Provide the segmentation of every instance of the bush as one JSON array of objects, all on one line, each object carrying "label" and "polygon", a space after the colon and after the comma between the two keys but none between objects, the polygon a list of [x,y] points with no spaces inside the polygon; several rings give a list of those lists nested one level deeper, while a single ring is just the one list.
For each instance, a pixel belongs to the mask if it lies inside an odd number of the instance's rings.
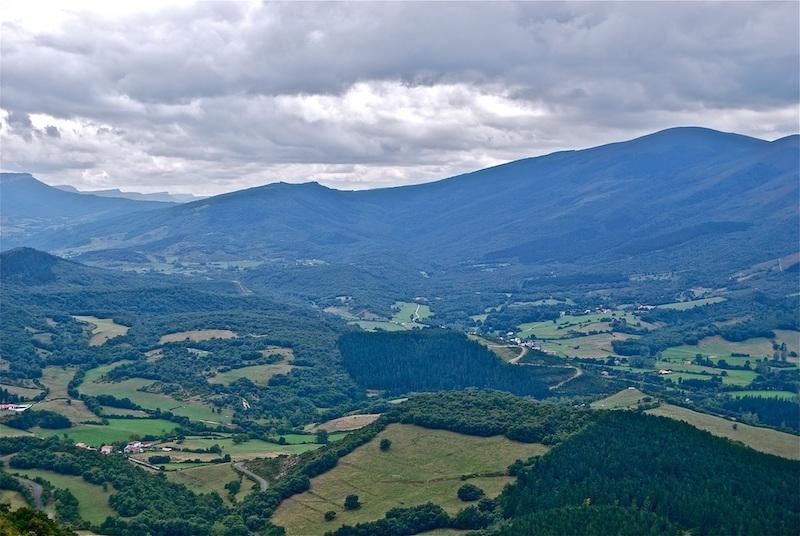
[{"label": "bush", "polygon": [[390,449],[391,445],[391,440],[385,438],[380,441],[379,447],[381,451],[386,451]]},{"label": "bush", "polygon": [[325,512],[324,517],[325,521],[332,521],[334,520],[336,516],[336,512],[334,511],[329,511]]},{"label": "bush", "polygon": [[345,498],[344,505],[345,509],[350,510],[358,509],[361,505],[359,501],[359,496],[350,494]]},{"label": "bush", "polygon": [[458,498],[463,501],[476,501],[484,496],[484,491],[480,488],[470,483],[462,485],[458,490],[457,493]]}]

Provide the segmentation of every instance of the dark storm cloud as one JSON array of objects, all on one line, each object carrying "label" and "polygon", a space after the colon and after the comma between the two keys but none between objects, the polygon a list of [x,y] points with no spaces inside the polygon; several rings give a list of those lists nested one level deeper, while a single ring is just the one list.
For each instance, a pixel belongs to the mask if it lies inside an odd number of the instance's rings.
[{"label": "dark storm cloud", "polygon": [[273,180],[321,180],[334,186],[357,187],[422,181],[519,157],[611,141],[679,124],[699,124],[771,138],[798,130],[798,3],[643,3],[633,4],[391,3],[347,4],[202,2],[194,5],[167,7],[159,11],[112,17],[84,13],[46,31],[32,31],[24,21],[4,23],[2,34],[3,169],[23,167],[58,182],[133,188],[215,192]]}]

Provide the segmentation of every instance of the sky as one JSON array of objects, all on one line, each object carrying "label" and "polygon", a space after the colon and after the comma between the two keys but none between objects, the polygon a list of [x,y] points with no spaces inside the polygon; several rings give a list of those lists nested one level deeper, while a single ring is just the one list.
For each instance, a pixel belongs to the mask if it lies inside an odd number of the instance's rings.
[{"label": "sky", "polygon": [[315,180],[337,189],[359,189],[426,182],[521,158],[618,141],[675,126],[696,125],[772,139],[800,131],[800,2],[636,3],[387,3],[113,2],[6,0],[0,13],[0,162],[3,171],[26,171],[51,184],[71,184],[83,190],[117,188],[129,191],[214,194],[277,181],[300,182]]}]

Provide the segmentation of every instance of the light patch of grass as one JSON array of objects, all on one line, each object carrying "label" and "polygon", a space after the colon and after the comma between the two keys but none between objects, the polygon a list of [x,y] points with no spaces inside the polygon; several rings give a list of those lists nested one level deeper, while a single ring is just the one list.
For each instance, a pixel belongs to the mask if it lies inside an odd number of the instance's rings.
[{"label": "light patch of grass", "polygon": [[657,408],[646,411],[646,413],[662,416],[686,422],[700,429],[708,431],[714,435],[738,441],[756,450],[792,459],[800,459],[800,437],[790,434],[770,429],[752,426],[741,423],[735,423],[723,418],[698,412],[685,408],[668,404],[663,404]]},{"label": "light patch of grass", "polygon": [[31,507],[20,493],[16,491],[6,490],[0,490],[0,504],[7,504],[10,506],[10,510],[13,511],[25,507]]},{"label": "light patch of grass", "polygon": [[403,326],[393,322],[383,321],[356,321],[349,323],[357,325],[367,331],[402,331],[408,329]]},{"label": "light patch of grass", "polygon": [[625,389],[608,397],[595,401],[590,404],[593,409],[610,409],[610,410],[635,408],[641,403],[643,398],[649,396],[635,388],[633,389]]},{"label": "light patch of grass", "polygon": [[379,418],[381,414],[365,414],[351,415],[327,421],[311,428],[312,432],[320,429],[328,431],[329,433],[356,430],[370,424]]},{"label": "light patch of grass", "polygon": [[[457,498],[456,491],[463,484],[462,475],[504,472],[515,459],[545,454],[548,449],[544,445],[519,443],[500,436],[484,438],[402,424],[392,424],[372,440],[341,459],[335,468],[311,480],[310,490],[283,501],[271,519],[278,525],[285,527],[289,536],[298,535],[322,534],[343,525],[379,519],[392,507],[409,507],[431,501],[440,505],[451,514],[464,507],[464,503]],[[511,479],[507,476],[485,476],[466,480],[483,489],[489,497],[496,496]],[[343,510],[344,498],[350,494],[358,495],[362,503],[361,508],[351,511]],[[393,442],[389,451],[380,451],[377,446],[382,438],[389,438]],[[322,515],[331,509],[337,513],[335,521],[325,522]]]},{"label": "light patch of grass", "polygon": [[270,378],[278,374],[286,374],[292,370],[293,366],[285,361],[280,363],[247,366],[240,368],[232,369],[228,371],[219,373],[212,377],[207,379],[208,383],[217,384],[228,385],[241,378],[247,378],[255,384],[261,386],[265,386]]},{"label": "light patch of grass", "polygon": [[[224,486],[231,481],[240,480],[242,485],[239,493],[235,496],[236,500],[241,500],[251,491],[253,483],[247,479],[241,479],[239,473],[229,464],[209,464],[185,468],[181,468],[179,464],[175,464],[178,470],[171,470],[166,473],[167,479],[172,482],[185,485],[195,493],[205,493],[216,492],[230,505],[229,495]],[[173,468],[172,464],[169,469]]]},{"label": "light patch of grass", "polygon": [[708,297],[710,298],[705,298],[687,301],[670,303],[658,305],[657,307],[663,309],[686,310],[707,305],[726,301],[726,298],[722,297]]},{"label": "light patch of grass", "polygon": [[573,337],[592,324],[598,329],[610,330],[610,325],[603,327],[604,319],[624,319],[630,325],[638,325],[646,329],[653,329],[653,325],[642,321],[639,317],[632,313],[620,310],[616,310],[609,313],[594,313],[583,315],[565,315],[554,321],[542,321],[520,324],[517,336],[521,338],[535,337],[537,339],[560,339]]},{"label": "light patch of grass", "polygon": [[73,316],[73,318],[81,322],[89,324],[92,328],[92,336],[89,342],[89,346],[100,346],[104,344],[112,338],[127,334],[129,327],[115,323],[111,318],[104,319],[91,316]]},{"label": "light patch of grass", "polygon": [[496,343],[474,334],[468,334],[468,338],[477,342],[483,345],[493,352],[504,361],[508,362],[519,356],[522,350],[519,346],[506,344]]},{"label": "light patch of grass", "polygon": [[392,321],[402,324],[416,323],[417,321],[427,319],[433,315],[428,305],[408,302],[397,302],[392,306],[396,311],[392,319]]},{"label": "light patch of grass", "polygon": [[79,505],[79,512],[82,518],[94,524],[100,524],[109,516],[117,515],[108,504],[108,499],[111,494],[111,488],[105,492],[101,486],[88,483],[80,476],[64,475],[51,471],[35,469],[26,469],[18,472],[23,476],[30,479],[40,477],[48,481],[57,488],[69,489],[78,501]]},{"label": "light patch of grass", "polygon": [[13,437],[28,436],[33,434],[24,430],[20,430],[0,423],[0,438],[5,437]]},{"label": "light patch of grass", "polygon": [[231,330],[223,329],[207,329],[203,330],[195,330],[171,333],[161,336],[159,340],[159,344],[164,344],[172,342],[194,341],[195,342],[213,339],[227,339],[236,338],[237,334]]},{"label": "light patch of grass", "polygon": [[236,445],[230,436],[210,439],[200,438],[187,438],[182,443],[170,442],[157,445],[161,447],[183,448],[190,449],[206,449],[218,444],[225,454],[230,454],[233,460],[244,460],[261,457],[269,457],[284,454],[299,454],[306,451],[315,449],[321,446],[317,444],[294,444],[280,445],[265,441],[253,439]]},{"label": "light patch of grass", "polygon": [[0,388],[1,388],[13,394],[29,400],[34,398],[42,393],[41,389],[35,388],[23,387],[5,384],[0,384]]},{"label": "light patch of grass", "polygon": [[603,333],[601,334],[589,335],[564,339],[555,339],[543,341],[541,344],[543,350],[553,353],[562,357],[571,357],[601,359],[616,355],[611,344],[615,340],[625,340],[633,338],[638,338],[638,336],[624,333]]},{"label": "light patch of grass", "polygon": [[172,432],[178,425],[168,420],[150,418],[146,419],[126,419],[108,418],[109,425],[89,424],[83,424],[66,429],[54,430],[47,430],[39,428],[34,428],[30,431],[39,436],[66,436],[76,443],[81,442],[94,446],[121,441],[128,441],[132,436],[142,437],[146,435],[160,436]]}]

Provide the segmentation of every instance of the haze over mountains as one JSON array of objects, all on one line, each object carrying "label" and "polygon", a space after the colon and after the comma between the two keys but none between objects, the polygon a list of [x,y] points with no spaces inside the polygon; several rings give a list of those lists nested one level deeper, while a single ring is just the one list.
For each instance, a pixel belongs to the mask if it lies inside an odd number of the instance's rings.
[{"label": "haze over mountains", "polygon": [[64,191],[102,197],[123,198],[128,199],[146,201],[157,201],[173,203],[181,203],[204,199],[205,197],[188,194],[174,194],[167,192],[162,192],[146,193],[123,191],[119,189],[89,190],[80,190],[70,185],[64,184],[62,185],[54,185],[53,187]]},{"label": "haze over mountains", "polygon": [[[423,185],[354,192],[334,190],[315,183],[296,184],[276,183],[179,205],[90,196],[59,191],[22,174],[3,175],[3,218],[12,222],[27,218],[48,222],[44,229],[21,235],[4,224],[4,249],[25,244],[69,257],[111,260],[167,256],[196,261],[319,259],[328,262],[357,262],[381,257],[419,269],[475,263],[491,263],[584,265],[588,263],[648,270],[681,269],[679,259],[687,256],[735,267],[795,252],[798,240],[798,135],[770,141],[698,128],[675,128],[626,142],[526,159]],[[735,243],[738,253],[733,260],[727,253]],[[55,224],[76,223],[54,230]]]}]

